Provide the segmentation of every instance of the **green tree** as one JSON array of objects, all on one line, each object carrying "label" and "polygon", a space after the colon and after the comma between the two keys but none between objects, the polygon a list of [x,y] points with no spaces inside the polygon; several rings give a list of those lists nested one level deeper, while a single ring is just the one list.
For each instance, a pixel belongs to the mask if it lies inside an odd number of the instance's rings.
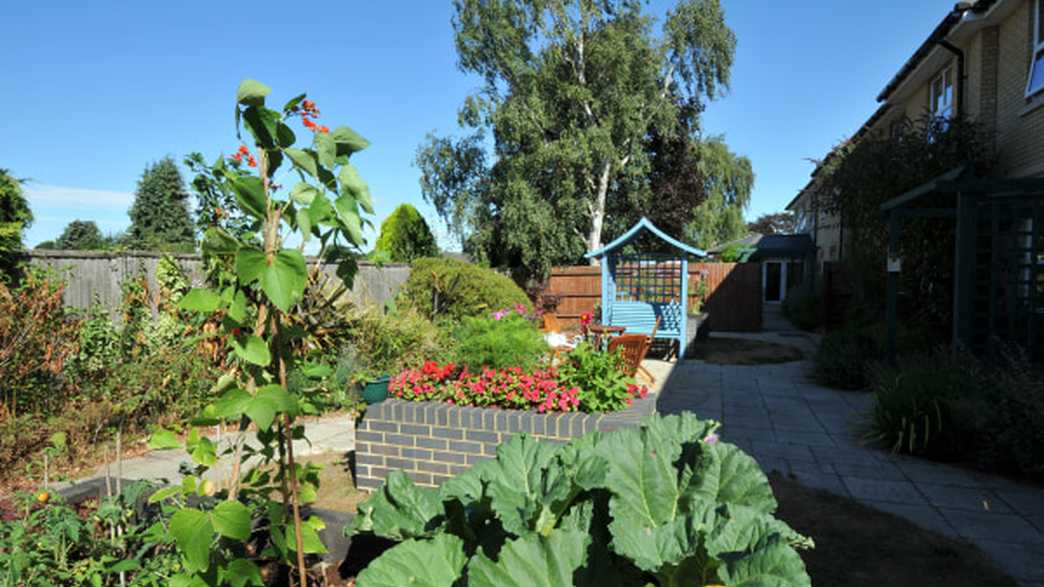
[{"label": "green tree", "polygon": [[24,248],[22,237],[24,231],[33,223],[33,216],[26,198],[22,189],[23,180],[13,177],[8,170],[0,168],[0,282],[12,277],[17,265],[17,253]]},{"label": "green tree", "polygon": [[138,184],[134,202],[129,212],[131,223],[127,236],[128,244],[135,248],[156,249],[191,250],[195,243],[195,230],[189,209],[189,196],[176,163],[169,156],[146,168]]},{"label": "green tree", "polygon": [[[600,247],[610,211],[636,209],[616,202],[648,202],[652,193],[648,177],[653,156],[648,139],[651,135],[689,138],[696,125],[681,123],[683,106],[698,113],[704,100],[716,98],[727,85],[736,42],[717,0],[680,0],[657,31],[653,17],[643,12],[643,3],[633,0],[455,0],[454,32],[461,70],[482,76],[485,85],[464,102],[459,123],[470,132],[461,140],[430,135],[418,154],[423,194],[461,235],[471,256],[495,265],[517,268],[527,275],[542,275],[555,263],[579,261],[585,251]],[[490,166],[482,154],[491,134],[496,161]]]},{"label": "green tree", "polygon": [[791,212],[786,211],[760,215],[755,221],[748,223],[747,227],[749,231],[765,235],[784,234],[793,234],[797,228],[796,223],[796,216]]},{"label": "green tree", "polygon": [[699,147],[698,167],[703,178],[706,198],[695,210],[686,231],[688,238],[702,248],[709,248],[715,244],[741,238],[747,233],[747,227],[742,215],[749,204],[754,181],[754,173],[749,159],[732,153],[720,135],[700,142]]},{"label": "green tree", "polygon": [[401,204],[382,222],[379,235],[372,255],[374,259],[389,262],[408,263],[418,258],[437,256],[438,250],[435,238],[423,216],[411,204]]},{"label": "green tree", "polygon": [[108,248],[108,244],[95,222],[91,221],[74,220],[67,225],[55,243],[55,248],[65,250],[96,250]]}]

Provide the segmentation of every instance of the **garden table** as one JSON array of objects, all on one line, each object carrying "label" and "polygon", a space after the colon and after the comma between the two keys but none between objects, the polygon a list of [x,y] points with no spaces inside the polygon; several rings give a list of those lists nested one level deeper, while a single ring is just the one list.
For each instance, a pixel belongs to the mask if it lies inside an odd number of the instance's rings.
[{"label": "garden table", "polygon": [[591,324],[587,326],[587,331],[594,335],[594,347],[598,349],[602,349],[603,337],[610,338],[621,335],[625,332],[626,327],[622,326],[595,324]]}]

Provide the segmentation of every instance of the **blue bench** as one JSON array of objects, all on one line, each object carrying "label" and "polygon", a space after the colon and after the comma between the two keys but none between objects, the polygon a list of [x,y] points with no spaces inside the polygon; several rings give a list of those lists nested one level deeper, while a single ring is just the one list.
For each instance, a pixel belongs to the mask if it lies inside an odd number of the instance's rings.
[{"label": "blue bench", "polygon": [[[621,326],[626,328],[625,334],[651,334],[656,326],[655,339],[675,340],[679,341],[679,353],[684,352],[684,333],[682,329],[682,306],[679,302],[660,303],[654,302],[618,301],[612,304],[610,312],[605,323],[614,326]],[[660,322],[658,327],[656,327],[658,317]]]}]

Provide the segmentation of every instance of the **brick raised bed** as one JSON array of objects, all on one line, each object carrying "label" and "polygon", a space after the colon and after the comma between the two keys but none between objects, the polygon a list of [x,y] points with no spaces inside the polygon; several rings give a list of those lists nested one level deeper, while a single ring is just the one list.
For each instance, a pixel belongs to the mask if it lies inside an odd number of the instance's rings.
[{"label": "brick raised bed", "polygon": [[401,469],[419,485],[435,486],[468,469],[471,464],[494,457],[497,446],[516,434],[525,433],[542,440],[565,442],[594,430],[606,431],[637,423],[643,417],[655,411],[655,396],[651,393],[646,399],[636,401],[634,406],[623,412],[586,414],[577,412],[544,414],[511,410],[459,407],[442,403],[389,400],[369,407],[356,432],[356,482],[360,489],[375,489],[381,485],[391,470]]}]

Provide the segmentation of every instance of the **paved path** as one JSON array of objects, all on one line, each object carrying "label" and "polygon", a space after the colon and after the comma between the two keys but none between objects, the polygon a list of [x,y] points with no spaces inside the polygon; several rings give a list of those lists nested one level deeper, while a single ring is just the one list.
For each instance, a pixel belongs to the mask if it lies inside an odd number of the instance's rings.
[{"label": "paved path", "polygon": [[[924,527],[951,536],[964,538],[980,547],[1025,587],[1044,587],[1044,488],[915,458],[894,456],[860,443],[860,425],[873,402],[869,393],[836,391],[816,385],[808,375],[810,361],[760,366],[716,366],[697,361],[686,361],[676,366],[658,399],[658,409],[662,414],[687,410],[723,422],[722,437],[752,454],[767,471],[775,470],[792,475],[805,484],[834,492],[908,519]],[[815,343],[808,338],[796,338],[793,333],[775,333],[762,338],[799,345],[810,351]]]},{"label": "paved path", "polygon": [[[354,427],[345,415],[337,415],[305,423],[305,433],[310,442],[294,441],[295,456],[306,456],[332,452],[347,453],[355,449]],[[191,463],[191,458],[184,450],[173,450],[151,451],[144,455],[124,460],[121,464],[122,478],[135,480],[140,479],[180,481],[181,477],[180,468],[182,463]],[[88,492],[93,486],[84,482],[103,480],[105,473],[105,465],[99,467],[91,474],[76,481],[76,485],[86,487]],[[230,466],[231,458],[227,457],[219,461],[219,466],[211,470],[206,477],[216,481],[228,476],[229,471],[220,467],[223,463]],[[219,440],[219,452],[234,441],[234,435],[226,434]],[[118,476],[117,465],[112,462],[109,466],[109,472],[112,477]],[[252,433],[247,435],[246,442],[257,447],[256,436]],[[58,485],[60,490],[69,487],[70,483]],[[215,435],[211,440],[218,440]]]}]

